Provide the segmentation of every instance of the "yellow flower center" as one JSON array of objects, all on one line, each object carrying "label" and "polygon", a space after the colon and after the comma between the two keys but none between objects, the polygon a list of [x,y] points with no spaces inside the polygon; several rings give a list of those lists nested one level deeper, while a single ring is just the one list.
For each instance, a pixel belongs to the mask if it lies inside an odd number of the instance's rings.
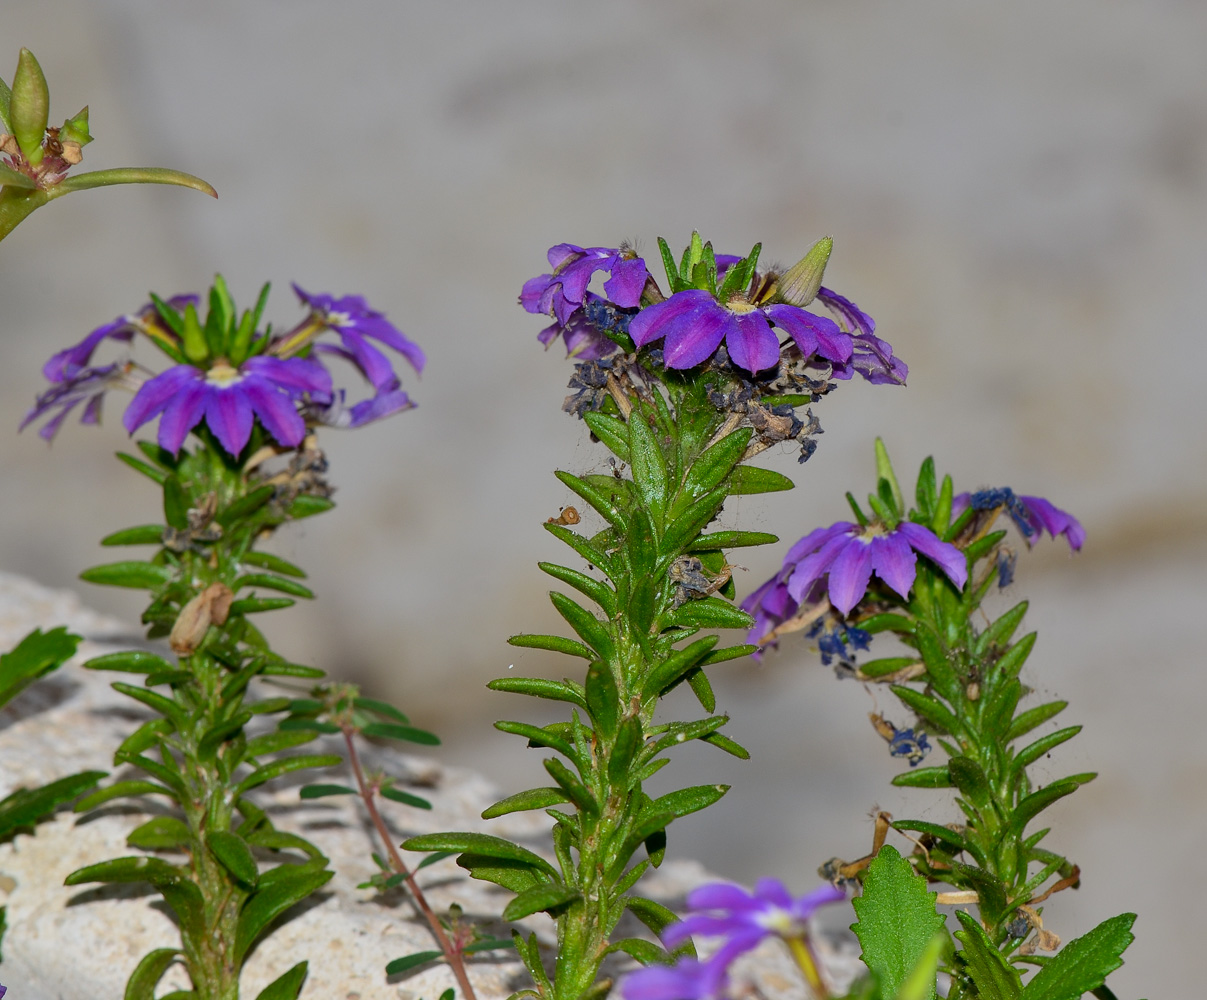
[{"label": "yellow flower center", "polygon": [[743,297],[735,297],[725,303],[727,309],[732,312],[742,315],[757,311],[758,307]]},{"label": "yellow flower center", "polygon": [[208,371],[206,377],[206,383],[221,388],[227,388],[241,381],[245,376],[223,359],[219,359]]}]

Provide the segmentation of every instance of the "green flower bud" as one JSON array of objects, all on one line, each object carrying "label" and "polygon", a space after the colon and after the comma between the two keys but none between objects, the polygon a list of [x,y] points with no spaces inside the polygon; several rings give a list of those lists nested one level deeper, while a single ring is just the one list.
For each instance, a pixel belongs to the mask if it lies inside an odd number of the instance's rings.
[{"label": "green flower bud", "polygon": [[64,122],[59,135],[61,141],[71,141],[83,146],[93,140],[89,132],[89,109],[86,105],[76,116]]},{"label": "green flower bud", "polygon": [[184,350],[187,359],[194,364],[200,364],[208,359],[210,355],[209,347],[195,307],[190,303],[187,307],[184,314],[183,342]]},{"label": "green flower bud", "polygon": [[13,81],[10,105],[10,119],[14,135],[23,154],[29,163],[36,166],[43,157],[42,142],[47,128],[49,109],[49,92],[45,77],[36,59],[28,49],[22,48]]},{"label": "green flower bud", "polygon": [[819,240],[800,261],[783,274],[778,283],[778,296],[783,302],[800,307],[807,306],[815,298],[823,280],[824,271],[833,247],[833,238],[828,236]]}]

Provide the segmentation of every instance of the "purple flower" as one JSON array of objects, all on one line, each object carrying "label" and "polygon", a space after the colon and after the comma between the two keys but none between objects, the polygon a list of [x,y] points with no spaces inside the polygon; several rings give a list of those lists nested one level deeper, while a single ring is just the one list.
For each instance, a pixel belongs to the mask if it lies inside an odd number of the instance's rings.
[{"label": "purple flower", "polygon": [[647,272],[644,260],[624,247],[618,249],[599,247],[584,248],[569,244],[559,244],[549,249],[547,258],[554,273],[539,276],[526,282],[521,290],[520,303],[528,312],[552,315],[561,326],[568,326],[573,312],[584,304],[588,286],[595,271],[609,271],[609,277],[603,286],[607,296],[617,307],[630,308],[638,306],[646,283]]},{"label": "purple flower", "polygon": [[86,401],[80,423],[98,425],[104,393],[115,386],[133,387],[133,380],[129,372],[131,365],[116,363],[93,368],[73,366],[71,375],[56,380],[50,388],[36,398],[34,405],[21,422],[19,431],[54,410],[59,411],[39,430],[39,436],[48,441],[52,440],[70,413],[82,402]]},{"label": "purple flower", "polygon": [[1063,533],[1072,550],[1079,551],[1085,541],[1086,531],[1075,517],[1041,497],[1017,495],[1008,486],[974,493],[962,493],[953,498],[952,517],[957,518],[970,507],[980,511],[1004,508],[1030,547],[1045,530],[1054,539]]},{"label": "purple flower", "polygon": [[157,415],[162,414],[158,431],[159,445],[176,454],[188,433],[203,419],[220,443],[233,457],[242,452],[250,437],[255,416],[280,444],[291,447],[301,443],[307,429],[296,403],[308,399],[324,403],[332,400],[331,377],[318,361],[298,358],[285,359],[257,356],[248,359],[237,369],[220,360],[207,371],[188,365],[176,365],[144,383],[123,414],[123,424],[130,434]]},{"label": "purple flower", "polygon": [[425,355],[421,348],[407,338],[380,313],[370,308],[362,296],[346,296],[338,298],[324,294],[311,295],[294,283],[292,287],[301,300],[310,308],[313,322],[333,330],[340,336],[344,348],[376,390],[381,390],[397,383],[398,378],[389,360],[369,339],[375,340],[402,354],[417,372],[422,372],[425,362]]},{"label": "purple flower", "polygon": [[780,358],[780,343],[772,324],[786,332],[806,357],[816,355],[836,364],[847,361],[852,353],[852,338],[841,331],[834,321],[787,303],[756,305],[740,295],[723,304],[706,290],[687,289],[641,311],[630,323],[629,332],[638,348],[658,339],[664,339],[663,356],[666,368],[683,369],[695,367],[711,357],[724,341],[733,364],[753,374],[777,365]]},{"label": "purple flower", "polygon": [[655,965],[636,971],[625,977],[621,984],[621,993],[626,1000],[719,1000],[727,984],[726,968],[711,962],[702,962],[690,957],[683,957],[672,967]]},{"label": "purple flower", "polygon": [[[929,528],[904,520],[891,530],[875,522],[865,527],[844,521],[815,530],[791,547],[778,574],[755,591],[741,605],[757,619],[749,641],[755,642],[770,630],[767,625],[793,617],[801,605],[816,602],[827,593],[831,605],[845,616],[864,597],[873,573],[903,598],[907,598],[916,576],[916,552],[928,557],[961,589],[967,581],[966,557],[958,548],[939,539]],[[828,586],[823,588],[819,582],[828,573]]]},{"label": "purple flower", "polygon": [[395,381],[394,386],[384,388],[371,397],[350,406],[346,405],[346,392],[342,389],[336,390],[330,402],[324,405],[314,404],[304,407],[304,416],[314,422],[340,429],[352,429],[414,407],[414,403]]},{"label": "purple flower", "polygon": [[874,336],[875,320],[844,297],[821,286],[817,296],[839,319],[843,330],[851,334],[853,350],[849,358],[834,366],[832,378],[849,380],[856,371],[873,384],[904,384],[908,373],[908,366],[899,358],[894,357],[891,345]]},{"label": "purple flower", "polygon": [[[130,343],[135,333],[140,332],[160,339],[167,337],[176,340],[175,336],[162,328],[155,305],[147,302],[137,313],[124,315],[94,330],[78,344],[57,353],[43,366],[43,373],[49,381],[59,383],[71,380],[87,368],[96,349],[104,340],[111,339]],[[178,311],[182,311],[190,304],[196,305],[199,300],[198,295],[177,295],[167,302]]]}]

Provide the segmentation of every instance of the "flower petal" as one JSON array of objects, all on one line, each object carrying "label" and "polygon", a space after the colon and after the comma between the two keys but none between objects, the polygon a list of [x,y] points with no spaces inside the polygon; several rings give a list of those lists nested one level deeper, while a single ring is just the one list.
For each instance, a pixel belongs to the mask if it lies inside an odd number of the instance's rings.
[{"label": "flower petal", "polygon": [[674,294],[662,302],[649,306],[638,313],[630,322],[629,333],[637,347],[641,347],[648,343],[661,338],[666,334],[668,325],[673,324],[685,315],[690,315],[701,309],[711,306],[716,307],[716,302],[710,294],[702,290],[691,289]]},{"label": "flower petal", "polygon": [[955,546],[939,539],[930,529],[912,522],[905,521],[898,525],[896,531],[905,537],[913,549],[930,559],[941,569],[958,588],[963,589],[967,581],[967,561],[963,552]]},{"label": "flower petal", "polygon": [[772,331],[766,317],[759,311],[742,314],[731,314],[726,327],[725,341],[731,361],[739,367],[753,374],[778,364],[780,353],[779,340]]},{"label": "flower petal", "polygon": [[[243,390],[239,394],[260,419],[264,427],[280,444],[290,447],[300,444],[305,436],[305,422],[297,410],[296,405],[287,390],[260,376],[250,374],[233,389]],[[229,449],[233,455],[237,455],[245,444],[250,433],[250,420],[248,420],[247,432],[237,450]]]},{"label": "flower petal", "polygon": [[645,261],[639,257],[618,260],[612,267],[609,279],[605,282],[603,287],[607,296],[614,304],[623,308],[631,308],[639,305],[648,275]]},{"label": "flower petal", "polygon": [[851,355],[851,338],[842,332],[834,321],[814,314],[804,309],[787,304],[777,304],[768,307],[764,310],[776,324],[788,333],[804,355],[808,356],[816,353],[830,361],[840,362],[848,360]]},{"label": "flower petal", "polygon": [[1027,509],[1030,523],[1044,528],[1054,538],[1063,533],[1073,551],[1079,551],[1084,543],[1086,535],[1084,528],[1077,519],[1067,512],[1056,507],[1044,498],[1035,496],[1020,496],[1019,498]]},{"label": "flower petal", "polygon": [[865,595],[870,581],[872,569],[872,556],[871,545],[861,537],[848,538],[846,544],[834,559],[829,571],[828,593],[831,604],[845,616]]},{"label": "flower petal", "polygon": [[156,416],[179,394],[185,391],[187,387],[203,378],[203,374],[191,365],[176,365],[149,380],[141,386],[127,407],[122,418],[123,427],[131,434],[139,427]]},{"label": "flower petal", "polygon": [[205,405],[207,425],[228,453],[236,458],[242,451],[250,437],[253,424],[253,407],[250,396],[265,384],[263,380],[251,375],[227,387],[207,386]]},{"label": "flower petal", "polygon": [[732,326],[732,315],[708,296],[707,300],[691,311],[682,314],[666,324],[663,351],[664,365],[671,369],[687,369],[702,363],[713,355]]},{"label": "flower petal", "polygon": [[181,388],[167,403],[160,420],[157,438],[159,445],[174,454],[178,453],[187,435],[201,420],[206,407],[208,387],[203,380],[193,380],[183,384]]},{"label": "flower petal", "polygon": [[825,528],[817,528],[801,539],[790,548],[784,560],[782,568],[786,570],[812,552],[817,550],[832,538],[842,534],[848,534],[856,529],[856,525],[851,522],[842,521]]},{"label": "flower petal", "polygon": [[842,532],[831,537],[816,551],[808,555],[798,563],[787,583],[789,592],[794,599],[803,604],[806,595],[812,586],[820,577],[831,569],[834,562],[848,545],[857,543],[857,539],[847,532]]},{"label": "flower petal", "polygon": [[880,579],[903,598],[907,598],[916,578],[916,556],[906,537],[897,530],[886,535],[873,538],[871,542],[873,570]]}]

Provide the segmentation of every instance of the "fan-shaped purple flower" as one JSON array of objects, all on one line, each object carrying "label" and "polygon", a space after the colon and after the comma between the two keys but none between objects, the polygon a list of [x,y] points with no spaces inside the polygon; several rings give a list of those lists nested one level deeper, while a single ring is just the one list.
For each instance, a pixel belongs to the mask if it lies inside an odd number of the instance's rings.
[{"label": "fan-shaped purple flower", "polygon": [[123,414],[123,424],[130,433],[162,413],[158,433],[159,445],[176,454],[190,430],[204,420],[224,449],[236,457],[248,443],[255,416],[280,444],[290,447],[300,444],[306,433],[306,423],[298,411],[297,402],[309,399],[322,403],[332,401],[331,377],[318,361],[298,358],[284,359],[260,356],[249,358],[238,370],[221,361],[207,371],[188,365],[176,365],[143,384]]},{"label": "fan-shaped purple flower", "polygon": [[1087,535],[1080,522],[1072,515],[1042,497],[1017,495],[1008,487],[975,492],[962,493],[953,498],[952,517],[957,518],[970,506],[977,510],[1005,509],[1030,547],[1046,530],[1053,539],[1063,534],[1073,551],[1080,551]]},{"label": "fan-shaped purple flower", "polygon": [[608,271],[610,276],[603,286],[608,299],[620,308],[632,308],[638,306],[648,277],[644,260],[625,248],[581,247],[570,244],[559,244],[549,249],[547,258],[554,273],[541,275],[525,282],[520,294],[520,303],[531,313],[552,315],[560,325],[567,326],[575,309],[583,305],[592,276],[598,271]]},{"label": "fan-shaped purple flower", "polygon": [[848,299],[821,286],[816,297],[839,318],[842,329],[851,334],[853,350],[849,358],[833,367],[832,378],[848,381],[856,371],[873,384],[904,384],[909,369],[904,361],[894,356],[891,345],[874,335],[876,325],[874,319]]}]

